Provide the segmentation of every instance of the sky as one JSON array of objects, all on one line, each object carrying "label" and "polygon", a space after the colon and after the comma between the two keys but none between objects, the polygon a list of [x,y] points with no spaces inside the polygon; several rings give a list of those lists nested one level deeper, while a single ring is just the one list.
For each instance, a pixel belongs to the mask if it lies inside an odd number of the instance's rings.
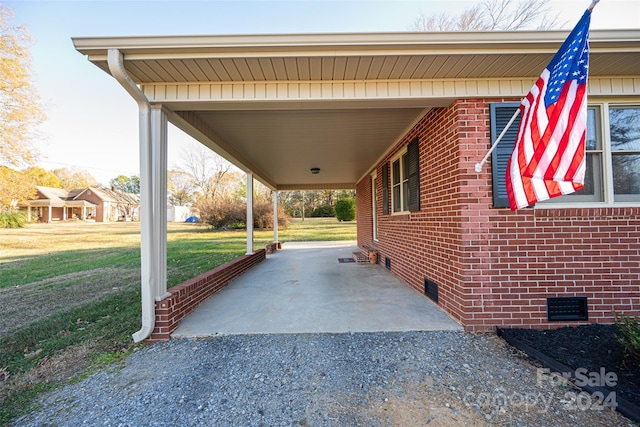
[{"label": "sky", "polygon": [[[40,166],[48,170],[65,167],[89,171],[101,184],[107,185],[109,180],[119,175],[139,175],[138,136],[138,116],[136,103],[115,80],[92,64],[73,47],[71,37],[155,35],[203,35],[382,32],[410,31],[414,21],[421,12],[427,15],[439,13],[456,14],[474,5],[476,1],[456,0],[434,1],[379,0],[375,1],[355,0],[224,1],[210,0],[189,1],[125,0],[96,1],[84,0],[53,1],[41,0],[0,0],[1,5],[14,9],[13,24],[26,26],[34,41],[31,50],[34,81],[40,95],[47,120],[40,126],[38,139],[34,143],[41,153]],[[640,28],[640,0],[601,0],[592,14],[591,29]],[[550,0],[551,7],[568,29],[575,25],[591,0]],[[197,143],[170,124],[169,133],[169,169],[179,168],[184,151]]]}]

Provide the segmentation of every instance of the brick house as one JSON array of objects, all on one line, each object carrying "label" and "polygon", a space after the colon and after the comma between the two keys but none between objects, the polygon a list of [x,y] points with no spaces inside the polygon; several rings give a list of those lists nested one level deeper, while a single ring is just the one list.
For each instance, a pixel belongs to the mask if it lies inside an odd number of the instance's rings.
[{"label": "brick house", "polygon": [[[505,161],[514,145],[516,122],[481,173],[473,170],[567,35],[564,31],[454,33],[317,34],[241,36],[74,38],[74,46],[93,63],[117,79],[138,104],[141,115],[141,177],[143,197],[150,205],[142,214],[143,254],[143,309],[150,313],[135,339],[144,339],[154,328],[153,313],[167,294],[165,255],[152,239],[166,240],[162,207],[166,205],[166,125],[169,121],[247,173],[248,216],[251,210],[252,183],[255,178],[274,191],[274,205],[279,190],[356,188],[359,247],[378,251],[380,263],[437,304],[470,331],[492,331],[498,326],[543,328],[592,322],[613,322],[613,310],[640,315],[640,30],[592,30],[589,80],[588,185],[584,191],[513,212],[505,204]],[[247,232],[247,255],[254,254],[251,229]]]},{"label": "brick house", "polygon": [[48,222],[72,219],[91,220],[98,222],[109,222],[138,220],[138,213],[140,202],[138,195],[120,192],[114,189],[91,187],[81,189],[67,190],[41,186],[36,186],[36,198],[26,201],[24,205],[27,209],[30,221],[33,215],[31,210],[34,209],[38,221]]}]

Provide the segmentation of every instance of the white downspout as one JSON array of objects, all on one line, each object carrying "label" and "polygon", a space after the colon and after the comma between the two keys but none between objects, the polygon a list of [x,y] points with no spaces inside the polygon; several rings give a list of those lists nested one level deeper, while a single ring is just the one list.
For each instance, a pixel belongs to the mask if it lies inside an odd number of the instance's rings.
[{"label": "white downspout", "polygon": [[150,161],[151,157],[151,110],[149,101],[144,94],[127,74],[123,62],[123,56],[118,49],[108,49],[108,65],[111,74],[133,98],[139,106],[139,136],[140,158],[140,192],[141,202],[140,211],[141,233],[141,287],[142,309],[142,328],[132,335],[135,342],[142,341],[152,333],[155,325],[155,310],[154,279],[151,266],[153,265],[152,237],[153,227],[153,211],[150,203],[152,194],[151,169]]}]

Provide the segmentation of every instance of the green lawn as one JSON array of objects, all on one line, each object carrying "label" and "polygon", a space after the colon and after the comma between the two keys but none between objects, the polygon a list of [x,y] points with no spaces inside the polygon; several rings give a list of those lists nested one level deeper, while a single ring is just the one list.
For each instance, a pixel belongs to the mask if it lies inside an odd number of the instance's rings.
[{"label": "green lawn", "polygon": [[[139,223],[107,223],[62,222],[53,224],[34,224],[22,229],[3,229],[0,233],[0,351],[0,426],[9,423],[12,418],[28,410],[37,394],[103,363],[118,360],[138,347],[132,343],[131,334],[140,328],[140,244]],[[246,250],[246,234],[243,230],[229,231],[212,231],[204,226],[169,222],[167,238],[168,288],[244,254]],[[313,218],[303,221],[294,219],[288,228],[279,232],[279,239],[285,246],[287,241],[356,240],[356,223],[342,223],[333,218]],[[273,240],[272,230],[255,230],[254,235],[254,250]]]}]

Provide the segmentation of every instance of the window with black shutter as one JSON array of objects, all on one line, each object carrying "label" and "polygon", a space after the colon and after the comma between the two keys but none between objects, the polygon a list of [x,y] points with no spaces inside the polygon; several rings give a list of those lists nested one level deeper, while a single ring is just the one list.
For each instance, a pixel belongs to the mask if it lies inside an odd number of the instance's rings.
[{"label": "window with black shutter", "polygon": [[382,194],[383,214],[389,214],[389,164],[385,163],[382,167]]},{"label": "window with black shutter", "polygon": [[420,185],[419,162],[419,151],[418,138],[416,138],[408,144],[407,151],[408,186],[408,208],[410,212],[420,211]]},{"label": "window with black shutter", "polygon": [[[509,159],[513,151],[519,127],[520,117],[518,117],[509,128],[492,154],[492,175],[493,207],[509,207],[506,188],[506,172]],[[491,146],[503,130],[515,112],[519,107],[521,103],[501,103],[490,105],[491,123]]]}]

